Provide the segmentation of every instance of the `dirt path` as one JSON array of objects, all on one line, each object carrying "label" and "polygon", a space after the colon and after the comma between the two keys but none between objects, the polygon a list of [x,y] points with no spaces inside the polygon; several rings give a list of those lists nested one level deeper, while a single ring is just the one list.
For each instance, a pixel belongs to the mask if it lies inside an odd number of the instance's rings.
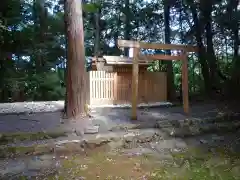
[{"label": "dirt path", "polygon": [[[93,117],[91,120],[94,125],[100,125],[100,132],[106,132],[116,126],[125,124],[130,126],[137,123],[149,124],[149,126],[153,126],[156,122],[156,120],[167,119],[175,119],[173,120],[181,119],[185,119],[186,117],[183,113],[182,107],[175,107],[165,108],[153,108],[139,109],[138,113],[139,121],[130,121],[130,117],[131,111],[130,109],[98,108],[94,109],[92,113]],[[0,132],[4,133],[7,132],[30,132],[51,131],[57,129],[61,126],[61,112],[50,112],[46,113],[21,114],[17,115],[15,114],[11,115],[11,114],[6,115],[0,114]],[[217,115],[225,107],[221,106],[213,104],[201,104],[199,105],[193,105],[191,109],[191,117],[201,118],[204,117],[212,117]],[[71,127],[80,127],[82,122],[76,122],[78,123],[73,123]],[[65,127],[69,126],[67,123]]]},{"label": "dirt path", "polygon": [[[219,107],[213,104],[207,105],[198,105],[192,107],[191,117],[194,121],[185,128],[185,120],[190,118],[182,114],[182,109],[178,107],[168,108],[152,108],[139,110],[139,121],[129,121],[130,109],[116,109],[106,108],[94,109],[92,123],[101,127],[98,134],[85,136],[85,141],[81,141],[79,136],[69,136],[64,139],[51,141],[50,145],[48,150],[40,143],[34,141],[33,144],[41,144],[41,147],[35,145],[29,149],[20,147],[15,143],[11,144],[18,147],[10,147],[11,153],[18,153],[22,155],[21,157],[0,159],[0,179],[16,179],[21,177],[27,179],[45,179],[124,179],[171,179],[183,177],[182,180],[189,179],[224,179],[224,177],[231,177],[228,179],[240,179],[238,174],[240,167],[239,157],[238,153],[240,149],[240,124],[237,119],[220,119],[220,122],[215,121],[207,122],[197,121],[198,118],[214,117],[225,108]],[[60,125],[60,113],[38,113],[26,115],[10,115],[0,116],[0,132],[15,132],[19,131],[26,132],[36,132],[44,130],[51,130]],[[70,125],[74,127],[82,125],[77,122]],[[33,142],[23,142],[22,145],[27,146]],[[225,132],[226,129],[233,132]],[[47,145],[47,141],[42,144]],[[2,149],[4,153],[6,149]],[[156,129],[156,122],[158,126]],[[64,143],[56,142],[60,141]]]},{"label": "dirt path", "polygon": [[151,180],[166,179],[172,180],[177,178],[181,180],[194,179],[226,179],[226,177],[232,180],[240,178],[239,173],[240,168],[239,153],[239,142],[240,132],[219,135],[211,134],[199,137],[179,138],[172,138],[164,139],[159,135],[152,138],[157,130],[149,130],[144,133],[137,136],[125,136],[125,139],[120,139],[101,145],[97,142],[89,142],[89,146],[75,152],[73,148],[77,146],[81,147],[76,144],[67,144],[58,146],[59,150],[49,154],[37,155],[33,155],[11,159],[0,160],[0,179],[16,179],[21,177],[23,179],[70,179],[68,180],[83,179],[89,180],[96,179],[127,179],[147,179]]}]

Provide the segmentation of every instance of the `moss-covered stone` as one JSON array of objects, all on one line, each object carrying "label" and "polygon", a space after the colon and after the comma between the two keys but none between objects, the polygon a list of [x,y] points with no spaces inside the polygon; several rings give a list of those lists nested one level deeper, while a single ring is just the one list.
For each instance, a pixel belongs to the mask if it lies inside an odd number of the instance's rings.
[{"label": "moss-covered stone", "polygon": [[[152,173],[150,179],[155,180],[159,180],[163,179],[165,180],[169,179],[170,180],[174,179],[185,180],[191,179],[198,180],[206,180],[227,179],[232,180],[236,179],[240,179],[239,171],[240,169],[240,162],[236,155],[233,156],[229,156],[229,152],[222,151],[217,153],[202,151],[198,149],[192,149],[185,152],[179,153],[173,153],[173,160],[172,164],[159,167],[154,173]],[[239,158],[240,155],[237,155]]]},{"label": "moss-covered stone", "polygon": [[60,132],[60,131],[58,132],[47,132],[29,133],[22,132],[16,133],[4,133],[0,134],[0,145],[10,144],[11,143],[15,143],[21,141],[32,141],[37,140],[52,139],[57,138],[62,136],[66,136],[66,133],[64,132]]},{"label": "moss-covered stone", "polygon": [[33,145],[31,146],[10,146],[0,147],[0,158],[5,158],[21,156],[32,155],[38,155],[46,153],[48,153],[52,152],[52,148],[49,147],[51,146],[45,145]]}]

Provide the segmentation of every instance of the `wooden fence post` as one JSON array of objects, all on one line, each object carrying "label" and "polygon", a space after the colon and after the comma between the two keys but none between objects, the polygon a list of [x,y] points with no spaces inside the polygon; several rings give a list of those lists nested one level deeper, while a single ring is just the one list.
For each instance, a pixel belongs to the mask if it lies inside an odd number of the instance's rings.
[{"label": "wooden fence post", "polygon": [[133,120],[137,120],[137,112],[138,90],[138,86],[139,70],[138,58],[139,54],[139,48],[134,48],[133,51],[133,61],[132,78],[132,115],[131,119]]},{"label": "wooden fence post", "polygon": [[182,61],[182,90],[183,104],[183,108],[185,113],[188,114],[189,114],[189,94],[188,90],[189,92],[188,81],[188,63],[187,52],[185,51],[181,52],[183,53],[184,59]]}]

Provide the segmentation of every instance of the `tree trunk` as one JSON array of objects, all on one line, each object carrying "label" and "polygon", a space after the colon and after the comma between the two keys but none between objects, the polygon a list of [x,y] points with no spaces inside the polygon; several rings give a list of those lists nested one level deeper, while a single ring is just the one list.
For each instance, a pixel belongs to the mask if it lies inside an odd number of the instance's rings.
[{"label": "tree trunk", "polygon": [[216,88],[219,81],[218,70],[217,66],[217,62],[213,46],[213,42],[212,23],[212,14],[211,16],[212,11],[212,7],[213,5],[211,0],[207,0],[209,1],[202,1],[200,12],[202,12],[203,17],[205,25],[206,38],[207,48],[207,57],[209,65],[210,77],[211,82],[211,86],[215,88],[210,88],[212,89]]},{"label": "tree trunk", "polygon": [[[102,9],[98,8],[96,13],[95,14],[95,35],[94,50],[94,54],[96,58],[98,58],[100,54],[99,50],[100,51],[99,47],[100,45],[100,20],[101,10]],[[99,3],[99,0],[95,0],[96,3]]]},{"label": "tree trunk", "polygon": [[[124,36],[124,40],[130,40],[130,27],[131,29],[130,24],[130,11],[129,4],[130,6],[129,0],[125,0],[125,4],[124,2],[125,8],[124,6],[125,21]],[[127,56],[128,56],[128,50],[129,50],[128,48],[124,48],[124,55]]]},{"label": "tree trunk", "polygon": [[67,34],[67,78],[66,89],[67,93],[66,104],[66,114],[68,119],[75,119],[82,115],[86,115],[84,109],[86,103],[87,97],[86,98],[87,84],[86,79],[87,73],[85,67],[85,60],[84,37],[83,25],[82,12],[82,0],[65,0],[65,6]]},{"label": "tree trunk", "polygon": [[41,62],[39,62],[42,72],[44,69],[45,64],[44,55],[42,51],[44,51],[44,45],[46,37],[46,33],[48,29],[47,25],[47,21],[46,19],[48,18],[47,9],[45,6],[45,0],[41,0],[39,1],[40,9],[40,13],[39,20],[40,26],[39,39],[40,37],[39,41],[41,44],[41,51],[39,55],[39,61]]},{"label": "tree trunk", "polygon": [[[173,69],[173,65],[172,61],[167,61],[167,88],[168,86],[167,96],[170,101],[175,99],[175,91],[174,78]],[[170,8],[169,1],[165,0],[164,1],[164,24],[165,30],[164,28],[165,42],[166,44],[170,44],[171,43],[170,38]],[[166,53],[167,55],[171,55],[171,51],[169,50],[167,50]]]},{"label": "tree trunk", "polygon": [[119,48],[117,43],[119,34],[119,29],[121,28],[121,24],[120,15],[119,9],[121,9],[121,5],[120,2],[117,1],[117,3],[115,9],[117,15],[115,16],[117,16],[116,19],[117,23],[116,21],[116,29],[115,27],[113,36],[114,40],[114,45],[115,43],[114,48],[114,55],[121,55],[121,50]]},{"label": "tree trunk", "polygon": [[237,95],[239,98],[239,92],[240,88],[237,87],[239,87],[240,79],[240,62],[239,49],[240,45],[239,32],[239,25],[238,21],[234,22],[234,17],[233,13],[235,12],[236,14],[237,10],[238,1],[234,0],[230,0],[228,7],[229,16],[230,16],[229,20],[232,21],[233,21],[234,26],[232,26],[233,38],[234,42],[233,51],[232,72],[231,77],[231,83],[229,87],[227,88],[229,89],[228,91],[230,95],[236,99]]},{"label": "tree trunk", "polygon": [[197,45],[199,49],[199,54],[198,52],[199,57],[199,61],[201,66],[201,71],[204,79],[205,91],[209,94],[211,93],[211,89],[209,73],[209,68],[208,64],[206,60],[206,51],[202,41],[202,38],[201,27],[197,13],[197,9],[193,2],[190,2],[190,8],[193,18],[194,25],[196,30],[195,31],[195,35],[197,43]]}]

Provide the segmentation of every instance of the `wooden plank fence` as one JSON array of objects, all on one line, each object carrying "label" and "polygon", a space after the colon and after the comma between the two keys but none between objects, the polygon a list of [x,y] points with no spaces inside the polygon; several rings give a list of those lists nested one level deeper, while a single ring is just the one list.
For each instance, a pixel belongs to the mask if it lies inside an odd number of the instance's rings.
[{"label": "wooden plank fence", "polygon": [[[118,70],[113,72],[99,71],[90,71],[89,77],[90,79],[90,105],[114,104],[120,104],[131,103],[131,97],[132,91],[131,87],[132,83],[132,73],[128,69],[120,68]],[[167,101],[166,77],[166,73],[162,72],[153,72],[141,71],[139,75],[139,85],[138,89],[139,93],[138,103],[147,103],[160,102]]]}]

